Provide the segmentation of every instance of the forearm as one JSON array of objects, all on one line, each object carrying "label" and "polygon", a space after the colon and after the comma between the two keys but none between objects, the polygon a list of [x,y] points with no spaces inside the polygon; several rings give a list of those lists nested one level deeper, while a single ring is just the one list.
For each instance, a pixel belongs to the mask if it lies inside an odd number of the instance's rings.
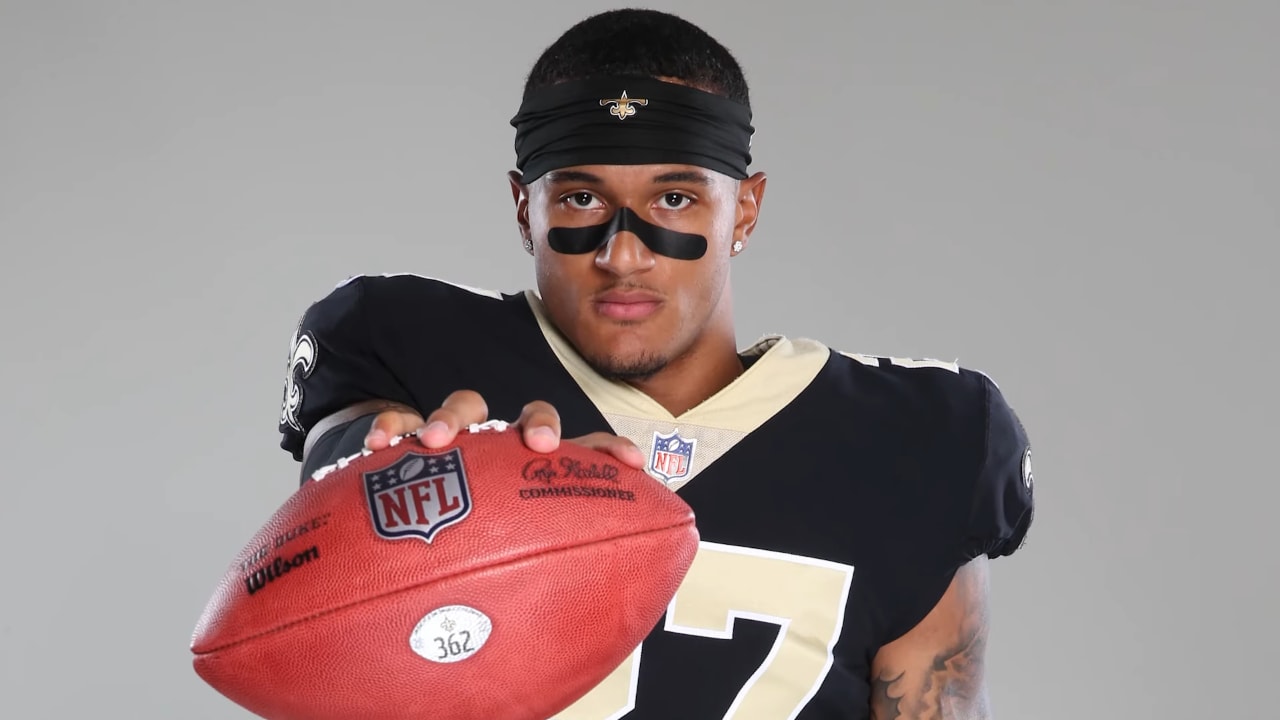
[{"label": "forearm", "polygon": [[907,669],[885,667],[872,681],[871,720],[990,720],[992,716],[985,684],[975,670],[975,648],[980,639],[973,637],[974,646],[952,648],[949,652],[938,654],[929,666]]},{"label": "forearm", "polygon": [[364,447],[365,436],[379,415],[389,411],[396,411],[419,420],[417,411],[402,404],[385,400],[368,400],[353,405],[320,420],[308,433],[304,447],[300,480],[304,484],[317,469],[330,465],[340,458],[359,453]]},{"label": "forearm", "polygon": [[913,631],[878,654],[873,668],[871,714],[872,720],[989,720],[992,716],[984,676],[984,656],[988,633],[986,560],[980,560],[961,569],[938,608]]}]

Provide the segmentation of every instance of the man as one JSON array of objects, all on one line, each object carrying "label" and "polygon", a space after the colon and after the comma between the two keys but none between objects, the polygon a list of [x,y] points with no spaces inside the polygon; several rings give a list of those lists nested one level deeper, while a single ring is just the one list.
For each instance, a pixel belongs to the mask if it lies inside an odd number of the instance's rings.
[{"label": "man", "polygon": [[746,249],[765,195],[765,175],[747,173],[752,129],[747,85],[733,56],[704,32],[674,15],[627,9],[593,16],[570,29],[535,63],[515,119],[517,167],[509,176],[523,248],[532,258],[538,292],[491,294],[413,275],[352,278],[307,310],[295,335],[280,426],[283,447],[303,462],[304,481],[319,467],[410,432],[428,447],[443,447],[469,424],[511,418],[531,449],[551,452],[563,437],[603,450],[667,483],[693,507],[704,543],[666,618],[614,674],[559,717],[576,719],[989,718],[983,668],[987,623],[987,558],[1014,553],[1032,521],[1032,480],[1027,435],[995,385],[983,375],[948,363],[871,357],[834,351],[814,341],[771,336],[739,353],[734,331],[729,280],[731,259]]}]

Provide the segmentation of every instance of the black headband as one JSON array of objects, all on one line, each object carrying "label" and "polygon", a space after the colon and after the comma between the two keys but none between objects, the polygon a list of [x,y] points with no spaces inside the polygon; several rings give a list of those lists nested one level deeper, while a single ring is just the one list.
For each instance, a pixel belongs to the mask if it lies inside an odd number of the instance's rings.
[{"label": "black headband", "polygon": [[571,166],[595,164],[689,164],[709,169],[739,179],[747,178],[753,131],[750,108],[738,102],[687,86],[641,77],[606,77],[560,83],[533,91],[510,122],[516,128],[515,149],[523,183],[530,183],[549,171]]}]

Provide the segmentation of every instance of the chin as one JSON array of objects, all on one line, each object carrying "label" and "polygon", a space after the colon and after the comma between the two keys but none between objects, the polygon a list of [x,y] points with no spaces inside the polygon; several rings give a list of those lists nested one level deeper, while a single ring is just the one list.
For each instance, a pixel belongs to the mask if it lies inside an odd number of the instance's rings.
[{"label": "chin", "polygon": [[666,357],[647,351],[631,354],[606,354],[602,355],[584,354],[584,359],[598,374],[607,379],[622,382],[644,380],[655,375],[666,367],[669,361]]}]

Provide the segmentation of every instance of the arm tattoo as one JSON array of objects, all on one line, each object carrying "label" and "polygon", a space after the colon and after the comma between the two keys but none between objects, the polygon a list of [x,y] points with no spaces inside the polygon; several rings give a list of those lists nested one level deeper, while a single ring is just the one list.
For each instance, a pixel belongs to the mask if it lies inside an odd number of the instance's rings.
[{"label": "arm tattoo", "polygon": [[900,708],[902,695],[896,697],[890,693],[891,686],[901,681],[905,673],[901,673],[894,677],[883,674],[873,679],[871,686],[871,720],[894,720],[902,717]]},{"label": "arm tattoo", "polygon": [[919,695],[920,718],[943,720],[975,720],[989,718],[989,713],[982,673],[983,657],[986,639],[986,619],[969,616],[965,621],[964,631],[956,644],[935,656],[932,664],[924,678]]},{"label": "arm tattoo", "polygon": [[963,596],[976,598],[974,602],[965,604],[969,608],[953,639],[935,653],[930,661],[915,667],[883,669],[872,683],[871,720],[989,720],[991,715],[983,674],[983,661],[988,632],[988,619],[984,601],[979,595],[985,588],[986,582],[982,573],[961,573],[958,590]]}]

